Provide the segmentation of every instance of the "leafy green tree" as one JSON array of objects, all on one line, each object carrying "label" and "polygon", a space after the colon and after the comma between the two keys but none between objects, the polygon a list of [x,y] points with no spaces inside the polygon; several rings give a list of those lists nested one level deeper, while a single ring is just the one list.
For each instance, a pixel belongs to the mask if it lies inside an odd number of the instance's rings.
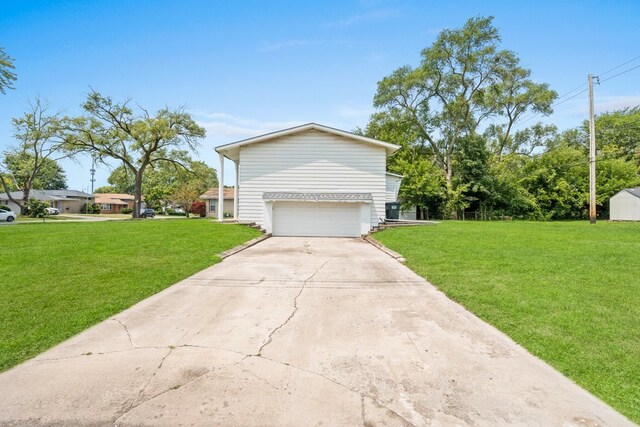
[{"label": "leafy green tree", "polygon": [[509,216],[514,216],[518,218],[527,218],[540,219],[542,216],[536,200],[527,190],[522,183],[526,177],[523,172],[525,166],[532,162],[533,158],[516,154],[502,156],[498,161],[495,156],[490,163],[490,175],[494,178],[495,192],[495,196],[492,208],[493,212],[489,211],[489,216],[494,212]]},{"label": "leafy green tree", "polygon": [[[640,106],[601,114],[596,117],[595,125],[596,131],[596,148],[602,152],[606,152],[609,157],[618,157],[628,160],[635,160],[640,152]],[[588,141],[588,123],[584,122],[582,129],[586,136],[585,141]]]},{"label": "leafy green tree", "polygon": [[116,187],[109,185],[105,186],[102,186],[95,189],[94,192],[96,194],[117,193],[121,193],[118,191],[117,191]]},{"label": "leafy green tree", "polygon": [[13,82],[16,81],[17,77],[13,71],[15,67],[13,63],[13,59],[5,53],[4,48],[0,47],[0,93],[5,94],[7,89],[13,89]]},{"label": "leafy green tree", "polygon": [[532,156],[537,152],[544,150],[555,143],[557,138],[557,127],[554,125],[545,125],[538,123],[530,127],[522,129],[512,133],[507,137],[502,126],[490,125],[487,129],[484,134],[490,141],[489,146],[494,156],[499,160],[505,156],[516,154],[528,156]]},{"label": "leafy green tree", "polygon": [[567,146],[560,146],[544,153],[525,165],[522,172],[524,177],[522,181],[523,187],[535,198],[539,219],[576,219],[585,218],[587,213],[588,193],[588,162],[583,150]]},{"label": "leafy green tree", "polygon": [[86,115],[65,120],[65,142],[70,149],[91,153],[100,161],[104,162],[108,159],[116,159],[134,176],[134,219],[139,217],[141,208],[143,179],[149,167],[163,163],[169,163],[183,168],[187,168],[179,159],[181,150],[185,148],[195,151],[199,140],[205,137],[205,130],[201,127],[182,109],[171,110],[167,108],[162,109],[153,116],[143,108],[137,113],[129,106],[130,100],[119,103],[93,90],[83,105]]},{"label": "leafy green tree", "polygon": [[[161,207],[173,201],[171,195],[179,187],[194,182],[193,188],[201,194],[207,190],[218,185],[216,170],[201,161],[195,161],[185,152],[178,152],[178,159],[186,167],[178,167],[171,163],[162,162],[148,169],[143,179],[142,191],[143,199],[147,205]],[[124,165],[114,169],[108,178],[108,182],[112,184],[110,192],[125,193],[129,194],[134,185],[133,176]]]},{"label": "leafy green tree", "polygon": [[632,161],[621,158],[606,158],[606,152],[603,160],[597,161],[596,184],[597,191],[596,196],[597,212],[600,217],[608,218],[610,206],[609,205],[609,199],[616,193],[625,188],[632,188],[640,185],[640,178],[638,174],[636,165]]},{"label": "leafy green tree", "polygon": [[185,210],[188,219],[193,203],[197,201],[202,192],[198,187],[197,182],[192,181],[180,186],[175,186],[170,196],[173,202]]},{"label": "leafy green tree", "polygon": [[387,168],[390,172],[403,175],[399,196],[403,201],[403,208],[416,207],[418,219],[426,219],[439,212],[440,206],[444,199],[446,188],[442,171],[432,162],[429,150],[414,132],[408,121],[399,116],[396,111],[391,113],[377,113],[372,116],[370,121],[364,130],[356,129],[355,133],[369,137],[398,144],[401,148],[387,159]]},{"label": "leafy green tree", "polygon": [[126,166],[122,165],[117,167],[112,171],[107,180],[114,193],[128,194],[132,194],[135,190],[135,176]]},{"label": "leafy green tree", "polygon": [[[442,31],[433,45],[421,51],[422,61],[418,67],[402,66],[380,81],[374,100],[374,106],[394,118],[402,121],[402,127],[408,127],[418,146],[424,147],[437,166],[443,171],[448,197],[456,197],[460,193],[454,182],[454,155],[464,137],[476,134],[480,126],[489,120],[503,119],[504,123],[494,127],[506,146],[513,124],[526,113],[533,111],[547,114],[551,112],[551,104],[557,95],[545,85],[535,84],[529,78],[531,72],[519,66],[519,60],[513,52],[499,49],[500,37],[498,31],[492,24],[492,18],[470,18],[462,28]],[[452,206],[461,204],[456,199],[446,211],[452,211]]]},{"label": "leafy green tree", "polygon": [[[598,156],[605,155],[609,158],[622,158],[626,160],[635,160],[640,152],[640,106],[600,114],[595,116],[596,142],[596,147],[598,151]],[[555,139],[553,146],[565,144],[574,147],[580,148],[588,153],[589,141],[589,121],[584,121],[579,127],[565,131]]]},{"label": "leafy green tree", "polygon": [[[68,150],[60,138],[60,121],[59,114],[48,114],[48,104],[38,98],[30,104],[30,108],[22,117],[13,119],[14,136],[18,140],[18,144],[4,153],[0,163],[5,172],[0,174],[0,181],[7,196],[10,200],[20,206],[21,213],[25,214],[31,190],[39,188],[66,187],[66,182],[63,171],[56,162],[61,159],[70,157],[75,154],[73,150]],[[16,184],[23,195],[21,199],[16,199],[9,194]]]},{"label": "leafy green tree", "polygon": [[461,196],[466,200],[468,205],[475,211],[480,211],[484,213],[492,210],[496,203],[496,181],[492,173],[490,165],[491,153],[487,146],[486,139],[478,135],[472,135],[461,139],[460,144],[460,148],[454,157],[454,169],[458,186],[462,185],[466,186]]},{"label": "leafy green tree", "polygon": [[190,160],[188,170],[177,170],[169,189],[170,193],[169,197],[171,201],[181,206],[185,211],[189,215],[193,203],[200,199],[198,197],[209,189],[218,185],[218,181],[215,169],[208,166],[203,162]]},{"label": "leafy green tree", "polygon": [[[4,153],[4,166],[14,180],[8,180],[10,189],[13,187],[13,191],[17,191],[25,186],[25,182],[29,179],[34,167],[36,160],[32,154],[26,151],[10,150]],[[64,170],[56,161],[49,159],[44,159],[37,174],[32,181],[31,189],[58,190],[67,188],[66,176]]]}]

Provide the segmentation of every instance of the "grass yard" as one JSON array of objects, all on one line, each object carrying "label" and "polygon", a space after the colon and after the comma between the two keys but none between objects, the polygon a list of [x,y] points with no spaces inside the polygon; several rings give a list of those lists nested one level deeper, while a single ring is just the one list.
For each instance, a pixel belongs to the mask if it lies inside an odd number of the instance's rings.
[{"label": "grass yard", "polygon": [[216,254],[260,235],[258,231],[245,226],[215,223],[204,220],[187,220],[183,221],[120,221],[52,224],[40,223],[0,227],[0,240],[3,244],[0,259],[0,371],[5,370],[47,349],[73,335],[194,273],[220,261]]},{"label": "grass yard", "polygon": [[[38,222],[42,223],[44,219],[40,218],[32,218],[27,216],[19,215],[17,219],[17,223],[34,222]],[[47,216],[44,222],[53,221],[63,221],[73,219],[68,217],[62,216]]]},{"label": "grass yard", "polygon": [[584,222],[445,222],[436,226],[394,228],[375,234],[376,239],[406,257],[408,266],[484,320],[492,324],[529,350],[636,422],[640,421],[640,224],[600,222],[594,226]]}]

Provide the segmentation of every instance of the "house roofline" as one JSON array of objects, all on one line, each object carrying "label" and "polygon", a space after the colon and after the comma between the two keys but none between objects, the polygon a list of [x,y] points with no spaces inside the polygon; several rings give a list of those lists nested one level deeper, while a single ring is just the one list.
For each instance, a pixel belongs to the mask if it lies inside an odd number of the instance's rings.
[{"label": "house roofline", "polygon": [[390,172],[386,172],[386,175],[393,176],[400,178],[404,178],[404,175],[402,175]]},{"label": "house roofline", "polygon": [[321,131],[366,143],[386,148],[388,156],[400,148],[400,146],[386,142],[366,137],[349,132],[311,122],[306,124],[278,131],[268,133],[230,143],[216,147],[215,151],[226,156],[224,152],[238,148],[243,146],[266,141],[272,139],[310,130],[317,130]]}]

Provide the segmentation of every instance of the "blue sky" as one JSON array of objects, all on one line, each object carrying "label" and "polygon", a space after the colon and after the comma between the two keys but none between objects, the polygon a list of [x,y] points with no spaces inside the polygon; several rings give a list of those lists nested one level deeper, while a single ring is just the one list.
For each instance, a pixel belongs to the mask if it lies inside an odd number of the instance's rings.
[{"label": "blue sky", "polygon": [[[185,106],[208,131],[197,156],[217,168],[217,158],[212,151],[215,146],[254,135],[312,121],[348,130],[366,125],[378,81],[399,66],[419,63],[419,51],[432,43],[441,29],[461,27],[470,16],[493,16],[503,38],[503,47],[516,51],[523,65],[532,70],[534,80],[548,83],[561,95],[586,82],[587,73],[598,74],[640,55],[640,2],[636,0],[606,1],[379,1],[373,0],[304,2],[300,1],[106,1],[17,1],[0,0],[0,44],[15,60],[18,78],[15,89],[0,97],[0,151],[14,144],[10,118],[20,116],[35,96],[46,98],[53,107],[71,115],[80,114],[79,106],[91,87],[118,100],[129,97],[147,109]],[[599,112],[640,104],[640,68],[596,86],[596,107]],[[576,126],[587,117],[587,101],[585,93],[558,106],[552,117],[545,119],[563,129]],[[81,189],[89,187],[89,161],[82,159],[77,163],[64,162],[70,188]],[[96,186],[105,185],[110,170],[104,166],[98,170]],[[606,76],[639,64],[639,60]],[[226,182],[234,181],[232,173],[228,172]]]}]

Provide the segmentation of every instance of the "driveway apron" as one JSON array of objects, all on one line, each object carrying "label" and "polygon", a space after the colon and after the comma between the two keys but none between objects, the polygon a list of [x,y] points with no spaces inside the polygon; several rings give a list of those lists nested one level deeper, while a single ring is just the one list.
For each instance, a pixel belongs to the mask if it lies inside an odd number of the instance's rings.
[{"label": "driveway apron", "polygon": [[228,258],[72,338],[50,350],[0,375],[0,425],[283,425],[287,426],[384,425],[538,425],[615,426],[632,425],[628,420],[451,300],[397,261],[361,239],[271,238]]}]

